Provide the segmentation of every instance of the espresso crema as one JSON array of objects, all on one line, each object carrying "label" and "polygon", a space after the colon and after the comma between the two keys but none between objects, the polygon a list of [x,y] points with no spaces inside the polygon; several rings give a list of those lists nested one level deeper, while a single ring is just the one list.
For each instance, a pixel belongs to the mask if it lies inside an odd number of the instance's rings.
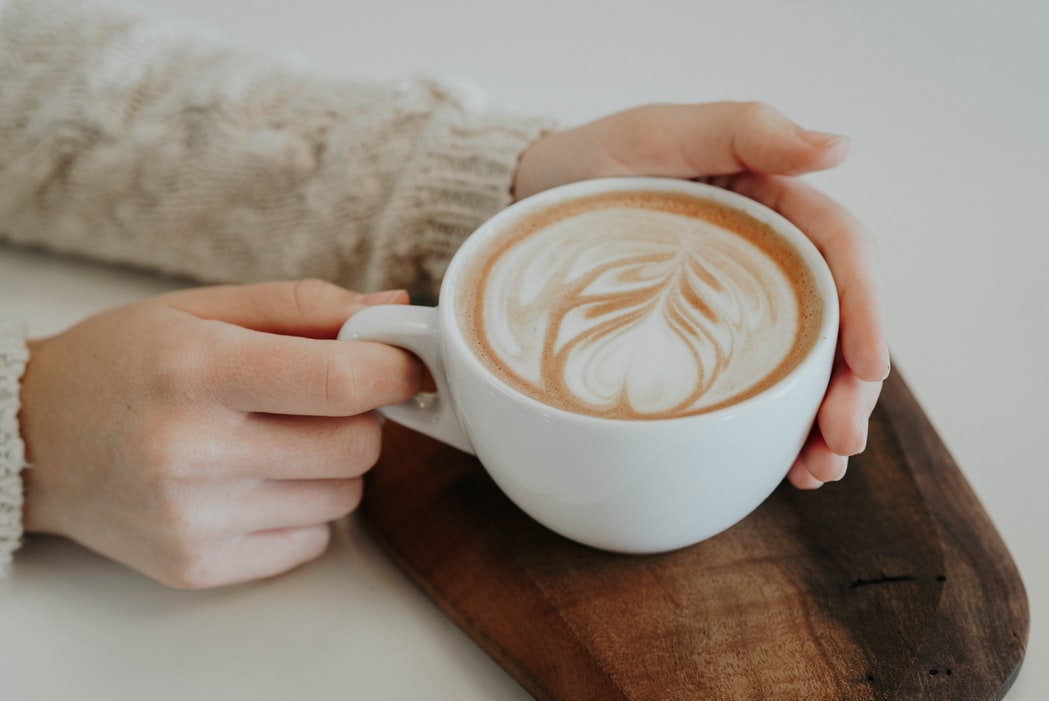
[{"label": "espresso crema", "polygon": [[728,205],[683,194],[645,191],[608,193],[572,200],[526,215],[486,244],[465,268],[458,287],[457,310],[464,335],[484,364],[506,383],[545,404],[577,413],[621,419],[661,419],[707,412],[742,401],[777,382],[799,363],[816,342],[824,308],[811,273],[795,249],[771,227]]}]

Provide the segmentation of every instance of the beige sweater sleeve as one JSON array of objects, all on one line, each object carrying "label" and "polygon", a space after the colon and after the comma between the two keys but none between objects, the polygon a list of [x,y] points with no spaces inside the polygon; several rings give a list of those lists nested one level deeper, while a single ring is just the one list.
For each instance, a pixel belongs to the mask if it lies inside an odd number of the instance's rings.
[{"label": "beige sweater sleeve", "polygon": [[19,474],[24,464],[24,447],[18,431],[17,417],[19,409],[19,381],[24,371],[28,356],[24,341],[18,329],[12,325],[0,322],[0,576],[5,575],[11,560],[11,555],[17,547],[22,533],[21,519],[22,487]]},{"label": "beige sweater sleeve", "polygon": [[370,85],[322,75],[289,58],[254,52],[183,24],[150,20],[127,11],[78,0],[8,0],[0,24],[0,238],[211,281],[245,281],[316,276],[364,291],[397,286],[432,300],[449,255],[478,224],[508,203],[518,155],[548,122],[470,110],[453,90],[424,78],[391,85]]},{"label": "beige sweater sleeve", "polygon": [[[288,57],[254,51],[208,31],[85,0],[0,0],[0,240],[190,277],[207,282],[320,277],[360,290],[406,287],[417,301],[432,302],[450,255],[478,224],[508,204],[518,156],[550,123],[545,119],[516,117],[473,109],[456,91],[428,78],[378,86],[321,74]],[[17,384],[24,365],[24,342],[9,330],[0,333],[0,568],[17,543],[21,496],[18,474],[22,457],[17,422]]]}]

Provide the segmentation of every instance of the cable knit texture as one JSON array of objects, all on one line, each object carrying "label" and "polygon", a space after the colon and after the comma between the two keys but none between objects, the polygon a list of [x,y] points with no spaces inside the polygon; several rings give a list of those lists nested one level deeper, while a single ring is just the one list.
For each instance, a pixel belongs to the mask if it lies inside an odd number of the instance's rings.
[{"label": "cable knit texture", "polygon": [[12,0],[0,22],[0,238],[215,281],[245,281],[316,276],[364,290],[397,286],[432,301],[450,254],[479,223],[507,204],[518,155],[549,123],[471,110],[457,90],[424,78],[379,87],[321,75],[289,57],[255,52],[179,22],[152,22],[128,11],[75,0]]},{"label": "cable knit texture", "polygon": [[0,576],[6,574],[11,561],[11,555],[19,544],[22,532],[21,519],[22,497],[22,487],[19,474],[24,465],[24,447],[18,431],[19,395],[19,383],[28,360],[28,353],[21,331],[12,324],[0,323]]},{"label": "cable knit texture", "polygon": [[[0,0],[0,239],[217,283],[319,277],[362,291],[396,287],[409,289],[416,302],[433,302],[449,258],[469,232],[508,203],[518,158],[525,147],[553,124],[544,119],[516,117],[477,110],[462,91],[424,77],[388,85],[364,84],[319,73],[291,57],[259,52],[185,23],[149,18],[118,6],[78,0]],[[22,451],[16,424],[17,382],[25,352],[12,335],[5,343],[0,441],[4,559],[18,539],[21,492],[17,477]]]}]

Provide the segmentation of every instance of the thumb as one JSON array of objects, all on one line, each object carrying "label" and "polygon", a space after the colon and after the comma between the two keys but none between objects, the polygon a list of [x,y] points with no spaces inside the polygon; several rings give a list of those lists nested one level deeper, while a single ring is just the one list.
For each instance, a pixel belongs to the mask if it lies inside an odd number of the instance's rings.
[{"label": "thumb", "polygon": [[[804,129],[774,108],[762,103],[717,103],[711,106],[712,127],[721,133],[713,152],[704,157],[696,153],[691,154],[690,158],[713,175],[720,175],[742,170],[775,175],[795,175],[832,168],[842,162],[848,153],[849,139],[841,135]],[[702,161],[723,158],[723,163]]]},{"label": "thumb", "polygon": [[307,279],[242,285],[213,286],[177,291],[164,296],[168,304],[200,318],[217,320],[258,331],[315,338],[334,338],[347,318],[364,307],[377,304],[407,303],[410,299],[404,290],[394,290],[363,294],[321,280]]},{"label": "thumb", "polygon": [[784,175],[794,175],[830,168],[840,163],[848,153],[848,139],[838,135],[806,130],[769,105],[757,102],[717,102],[691,105],[650,105],[615,115],[595,124],[602,132],[600,140],[613,162],[630,171],[616,174],[643,174],[690,178],[731,174],[746,171]]}]

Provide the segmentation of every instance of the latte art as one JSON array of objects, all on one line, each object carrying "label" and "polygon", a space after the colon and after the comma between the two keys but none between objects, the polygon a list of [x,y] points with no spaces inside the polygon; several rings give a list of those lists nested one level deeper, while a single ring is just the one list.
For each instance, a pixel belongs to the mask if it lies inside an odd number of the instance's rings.
[{"label": "latte art", "polygon": [[665,418],[709,411],[744,399],[779,379],[796,361],[799,339],[820,323],[811,283],[802,274],[806,267],[777,233],[745,215],[718,204],[672,194],[622,193],[569,203],[530,220],[499,241],[484,270],[478,270],[465,320],[482,360],[507,383],[546,403],[580,413],[628,419]]}]

